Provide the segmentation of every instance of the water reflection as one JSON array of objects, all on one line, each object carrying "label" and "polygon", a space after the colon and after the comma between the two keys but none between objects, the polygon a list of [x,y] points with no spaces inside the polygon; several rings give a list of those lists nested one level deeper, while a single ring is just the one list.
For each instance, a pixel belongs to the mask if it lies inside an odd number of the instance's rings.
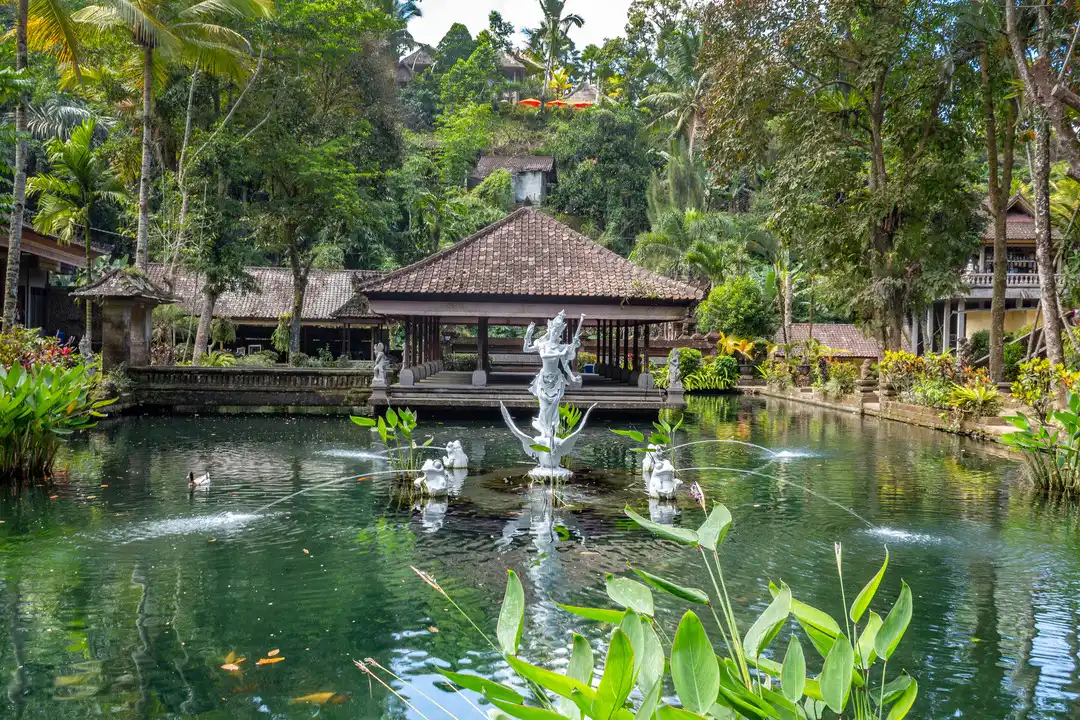
[{"label": "water reflection", "polygon": [[[601,646],[604,629],[564,614],[552,601],[604,605],[603,573],[622,572],[628,561],[694,586],[709,582],[692,555],[641,532],[622,517],[626,503],[657,521],[695,528],[703,514],[686,496],[669,504],[646,499],[638,454],[602,426],[588,427],[574,459],[582,471],[554,502],[549,489],[524,481],[519,446],[493,423],[432,425],[438,445],[460,437],[473,468],[452,480],[449,498],[413,505],[387,466],[377,441],[345,419],[145,418],[109,428],[77,442],[62,484],[0,501],[0,663],[7,690],[0,716],[85,717],[420,717],[382,689],[372,692],[351,659],[373,658],[412,685],[395,685],[421,713],[438,718],[437,708],[417,691],[464,717],[476,712],[441,683],[436,667],[470,670],[508,681],[508,667],[460,616],[408,569],[411,564],[429,571],[483,628],[493,630],[508,568],[522,576],[530,606],[523,654],[554,667],[565,664],[572,629]],[[721,397],[693,403],[680,436],[679,466],[732,468],[680,473],[732,508],[736,523],[723,549],[729,588],[744,626],[767,604],[767,580],[785,580],[800,598],[840,616],[840,595],[832,568],[832,542],[843,541],[850,593],[876,570],[888,543],[891,571],[879,595],[892,600],[902,577],[915,589],[916,616],[894,663],[918,676],[922,696],[915,717],[1064,718],[1077,716],[1080,559],[1075,508],[1033,503],[1012,489],[1016,465],[997,449],[952,436],[777,402]],[[185,475],[197,466],[215,477],[210,491],[189,497]],[[677,601],[656,598],[668,635],[683,608]],[[220,669],[229,653],[247,658],[238,674]],[[324,706],[291,701],[317,693],[334,693]],[[273,648],[286,660],[269,666],[254,663]],[[865,516],[871,529],[832,502]]]}]

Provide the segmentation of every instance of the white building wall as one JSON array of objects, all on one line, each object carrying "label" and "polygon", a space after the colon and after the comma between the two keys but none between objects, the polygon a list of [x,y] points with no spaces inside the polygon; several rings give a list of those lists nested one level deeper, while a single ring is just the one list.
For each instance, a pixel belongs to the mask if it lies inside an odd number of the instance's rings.
[{"label": "white building wall", "polygon": [[523,202],[527,200],[534,204],[540,204],[543,199],[544,187],[544,176],[542,172],[527,172],[516,174],[513,179],[513,185],[516,202]]}]

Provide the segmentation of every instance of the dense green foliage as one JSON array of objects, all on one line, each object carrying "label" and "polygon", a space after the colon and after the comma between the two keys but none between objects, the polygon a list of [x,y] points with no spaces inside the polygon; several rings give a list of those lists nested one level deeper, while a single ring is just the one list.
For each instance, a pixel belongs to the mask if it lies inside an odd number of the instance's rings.
[{"label": "dense green foliage", "polygon": [[775,316],[766,301],[760,285],[751,277],[744,275],[732,278],[713,288],[706,299],[699,306],[697,312],[698,325],[701,330],[707,332],[717,331],[726,334],[755,337],[771,337],[775,327]]}]

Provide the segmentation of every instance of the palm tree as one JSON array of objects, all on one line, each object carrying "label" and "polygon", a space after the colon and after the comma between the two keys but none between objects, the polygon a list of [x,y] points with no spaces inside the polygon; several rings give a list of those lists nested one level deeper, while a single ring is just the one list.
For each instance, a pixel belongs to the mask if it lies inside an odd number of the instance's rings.
[{"label": "palm tree", "polygon": [[[92,282],[93,259],[91,253],[91,219],[95,206],[101,202],[124,202],[127,197],[122,182],[109,168],[100,154],[93,147],[93,138],[96,127],[95,119],[88,119],[74,129],[66,142],[56,137],[46,145],[52,173],[39,175],[29,180],[27,187],[30,196],[39,196],[38,211],[33,224],[39,231],[57,236],[62,243],[69,244],[81,236],[84,243],[88,282]],[[86,302],[86,329],[79,348],[89,355],[92,336],[92,305]]]},{"label": "palm tree", "polygon": [[389,37],[389,42],[395,54],[395,60],[403,51],[410,50],[416,46],[416,42],[407,27],[408,22],[412,19],[422,17],[422,12],[419,6],[419,0],[378,0],[375,6],[391,18],[401,24],[399,29],[392,31]]},{"label": "palm tree", "polygon": [[[28,67],[28,49],[52,52],[63,62],[71,64],[78,75],[78,39],[66,10],[59,0],[16,0],[16,20],[14,32],[16,41],[15,71],[24,75]],[[29,95],[24,88],[17,98],[15,113],[15,152],[6,272],[5,293],[3,304],[3,328],[8,328],[15,323],[23,220],[27,179],[27,140]]]},{"label": "palm tree", "polygon": [[707,77],[698,64],[698,59],[704,44],[704,35],[695,27],[687,26],[670,41],[667,60],[657,71],[662,88],[643,98],[642,102],[661,113],[652,124],[658,126],[663,125],[670,126],[672,137],[686,135],[689,151],[693,153],[698,124],[704,103]]},{"label": "palm tree", "polygon": [[105,0],[104,4],[88,5],[74,14],[73,19],[102,31],[118,31],[130,32],[132,40],[142,53],[142,147],[137,234],[136,266],[144,268],[148,262],[150,176],[152,160],[152,100],[155,53],[161,58],[177,59],[213,72],[236,72],[240,56],[251,52],[250,43],[239,33],[217,22],[228,18],[253,18],[268,17],[272,8],[272,0]]},{"label": "palm tree", "polygon": [[563,46],[568,38],[568,32],[571,27],[581,27],[584,23],[584,19],[576,14],[563,15],[567,0],[538,0],[543,15],[543,19],[540,30],[546,52],[544,84],[541,91],[541,106],[546,105],[548,89],[555,67],[559,48]]}]

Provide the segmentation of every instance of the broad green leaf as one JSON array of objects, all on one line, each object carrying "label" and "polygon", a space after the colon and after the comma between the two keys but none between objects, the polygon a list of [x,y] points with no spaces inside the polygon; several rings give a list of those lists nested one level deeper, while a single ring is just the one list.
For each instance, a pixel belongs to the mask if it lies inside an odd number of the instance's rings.
[{"label": "broad green leaf", "polygon": [[[826,613],[793,598],[792,603],[792,613],[803,623],[818,629],[830,637],[834,638],[841,634],[841,630],[837,622]],[[774,583],[770,582],[769,587],[770,592],[774,598],[779,594],[780,590]]]},{"label": "broad green leaf", "polygon": [[[594,657],[592,649],[587,639],[575,632],[573,639],[571,655],[566,676],[590,686],[594,670]],[[579,719],[583,716],[583,712],[577,708],[576,704],[570,698],[558,697],[556,705],[556,709],[562,714],[572,718]]]},{"label": "broad green leaf", "polygon": [[609,574],[606,577],[606,588],[608,596],[612,601],[621,606],[651,617],[655,613],[652,593],[646,585],[630,579],[617,577]]},{"label": "broad green leaf", "polygon": [[665,657],[663,647],[658,636],[652,626],[646,619],[642,619],[643,648],[638,677],[638,683],[643,692],[657,683],[662,681],[665,667]]},{"label": "broad green leaf", "polygon": [[756,659],[780,630],[790,614],[792,600],[790,590],[786,585],[782,585],[780,591],[766,609],[757,619],[749,629],[744,637],[743,646],[747,657]]},{"label": "broad green leaf", "polygon": [[872,666],[877,657],[874,645],[876,636],[882,625],[882,618],[871,610],[867,623],[856,642],[856,660],[858,668],[865,670]]},{"label": "broad green leaf", "polygon": [[886,617],[877,634],[874,644],[877,655],[885,660],[889,659],[902,638],[910,622],[912,615],[912,595],[908,585],[902,581],[902,587],[899,597]]},{"label": "broad green leaf", "polygon": [[350,416],[352,421],[356,424],[360,426],[367,427],[376,427],[376,422],[374,418],[365,417],[359,416]]},{"label": "broad green leaf", "polygon": [[624,611],[602,608],[592,608],[567,605],[555,602],[556,606],[566,611],[589,620],[614,624],[620,623],[625,615]]},{"label": "broad green leaf", "polygon": [[627,437],[639,443],[644,443],[644,436],[641,432],[633,430],[620,430],[612,429],[611,431],[616,434],[622,436]]},{"label": "broad green leaf", "polygon": [[798,623],[809,638],[815,649],[822,658],[827,656],[835,642],[835,636],[828,635],[817,628],[804,622],[803,619],[796,616]]},{"label": "broad green leaf", "polygon": [[833,646],[825,660],[819,680],[822,695],[829,708],[838,714],[843,713],[849,698],[853,674],[854,652],[846,636],[839,636]]},{"label": "broad green leaf", "polygon": [[785,697],[794,702],[798,702],[803,697],[806,680],[806,671],[805,658],[802,647],[797,638],[793,635],[790,639],[783,663],[781,674],[781,688]]},{"label": "broad green leaf", "polygon": [[889,558],[888,549],[886,548],[885,559],[880,569],[877,573],[864,587],[855,599],[850,609],[850,617],[852,621],[857,623],[869,606],[881,582],[888,565]]},{"label": "broad green leaf", "polygon": [[895,704],[891,708],[887,716],[887,720],[900,720],[907,716],[916,699],[918,692],[918,685],[916,680],[912,678],[909,684],[901,696],[897,699]]},{"label": "broad green leaf", "polygon": [[530,445],[531,449],[537,452],[546,453],[550,453],[551,449],[547,446],[539,443],[535,443]]},{"label": "broad green leaf", "polygon": [[710,604],[710,597],[703,591],[696,588],[689,588],[678,585],[668,580],[636,568],[630,568],[650,586],[689,602],[706,605]]},{"label": "broad green leaf", "polygon": [[761,687],[759,691],[763,700],[776,711],[779,716],[780,720],[800,720],[798,707],[791,701],[785,697],[780,693],[765,687]]},{"label": "broad green leaf", "polygon": [[399,417],[397,413],[394,409],[388,407],[385,415],[387,424],[390,428],[394,428],[398,427],[399,423]]},{"label": "broad green leaf", "polygon": [[716,655],[700,620],[692,611],[688,611],[680,622],[672,645],[670,662],[672,678],[676,692],[684,707],[693,712],[706,713],[715,701],[719,690],[720,676]]},{"label": "broad green leaf", "polygon": [[658,681],[653,684],[651,689],[645,693],[644,699],[634,716],[634,720],[652,720],[654,713],[659,702],[662,688],[662,682]]},{"label": "broad green leaf", "polygon": [[707,716],[682,709],[664,704],[656,712],[656,717],[660,720],[707,720]]},{"label": "broad green leaf", "polygon": [[591,706],[592,710],[589,715],[593,720],[610,720],[623,705],[633,688],[636,677],[634,670],[634,652],[630,640],[622,629],[616,628],[612,634],[603,673]]},{"label": "broad green leaf", "polygon": [[444,670],[438,671],[452,682],[465,688],[486,695],[490,698],[495,698],[506,701],[519,704],[524,702],[524,698],[515,690],[485,678],[473,675],[457,673]]},{"label": "broad green leaf", "polygon": [[634,653],[635,667],[634,669],[635,675],[640,671],[640,665],[643,658],[644,644],[644,635],[641,620],[643,618],[632,610],[627,610],[624,618],[619,627],[627,636],[630,641]]},{"label": "broad green leaf", "polygon": [[697,530],[699,546],[711,550],[716,550],[723,540],[732,522],[732,516],[724,505],[716,503],[703,524]]},{"label": "broad green leaf", "polygon": [[733,660],[729,658],[718,659],[719,679],[719,694],[716,701],[722,706],[727,706],[736,710],[740,715],[750,718],[779,718],[779,713],[759,697],[747,689],[740,678],[739,671]]},{"label": "broad green leaf", "polygon": [[508,570],[508,579],[503,601],[497,625],[497,635],[502,652],[507,654],[516,655],[519,646],[523,628],[525,608],[525,601],[522,586],[516,574],[512,570]]},{"label": "broad green leaf", "polygon": [[682,544],[691,545],[696,545],[698,540],[696,532],[687,529],[658,524],[639,515],[626,506],[625,513],[639,525],[662,538]]},{"label": "broad green leaf", "polygon": [[909,685],[913,682],[913,678],[904,671],[900,675],[889,682],[882,688],[876,688],[870,693],[875,705],[880,699],[883,704],[887,705],[897,700],[907,689]]},{"label": "broad green leaf", "polygon": [[558,695],[569,698],[575,690],[580,693],[591,703],[596,694],[589,686],[582,682],[558,673],[532,665],[511,655],[505,658],[512,668],[524,679],[529,680]]},{"label": "broad green leaf", "polygon": [[509,715],[520,720],[567,720],[566,717],[558,713],[536,707],[515,704],[492,698],[488,698],[493,705]]}]

